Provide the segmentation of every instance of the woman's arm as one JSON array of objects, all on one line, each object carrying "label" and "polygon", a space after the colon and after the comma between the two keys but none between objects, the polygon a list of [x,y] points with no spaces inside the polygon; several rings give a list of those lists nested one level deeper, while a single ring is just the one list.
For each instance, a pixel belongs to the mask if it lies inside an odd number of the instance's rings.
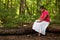
[{"label": "woman's arm", "polygon": [[45,21],[43,20],[49,15],[44,15],[44,17],[42,19],[40,18],[41,21]]},{"label": "woman's arm", "polygon": [[44,12],[39,19],[41,21],[39,22],[44,21],[44,18],[45,20],[48,15],[48,12]]}]

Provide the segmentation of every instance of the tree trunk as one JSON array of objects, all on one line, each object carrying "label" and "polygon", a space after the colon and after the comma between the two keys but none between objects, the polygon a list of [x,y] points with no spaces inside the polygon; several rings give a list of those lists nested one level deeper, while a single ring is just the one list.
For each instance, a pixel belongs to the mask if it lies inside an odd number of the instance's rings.
[{"label": "tree trunk", "polygon": [[20,9],[19,13],[23,14],[24,12],[25,14],[25,0],[21,0],[20,3]]},{"label": "tree trunk", "polygon": [[11,1],[11,10],[12,8],[12,0]]},{"label": "tree trunk", "polygon": [[[7,2],[7,10],[9,7],[9,0]],[[5,0],[5,1],[6,1],[7,0]]]},{"label": "tree trunk", "polygon": [[57,4],[58,10],[58,14],[57,17],[59,21],[60,19],[60,0],[57,0]]}]

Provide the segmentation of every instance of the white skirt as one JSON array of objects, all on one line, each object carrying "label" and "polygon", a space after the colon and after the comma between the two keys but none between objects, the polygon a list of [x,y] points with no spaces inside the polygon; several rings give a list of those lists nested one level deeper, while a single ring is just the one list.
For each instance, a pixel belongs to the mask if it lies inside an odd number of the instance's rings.
[{"label": "white skirt", "polygon": [[43,34],[44,36],[46,33],[46,28],[48,27],[49,23],[49,22],[44,21],[40,22],[36,22],[40,20],[36,20],[33,25],[32,29],[39,33]]}]

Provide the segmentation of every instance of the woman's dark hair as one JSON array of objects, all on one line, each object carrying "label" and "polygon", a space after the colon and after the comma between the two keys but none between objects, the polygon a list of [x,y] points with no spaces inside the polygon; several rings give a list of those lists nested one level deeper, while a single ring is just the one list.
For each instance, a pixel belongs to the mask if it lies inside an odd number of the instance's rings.
[{"label": "woman's dark hair", "polygon": [[40,6],[40,9],[45,9],[45,7],[44,6]]}]

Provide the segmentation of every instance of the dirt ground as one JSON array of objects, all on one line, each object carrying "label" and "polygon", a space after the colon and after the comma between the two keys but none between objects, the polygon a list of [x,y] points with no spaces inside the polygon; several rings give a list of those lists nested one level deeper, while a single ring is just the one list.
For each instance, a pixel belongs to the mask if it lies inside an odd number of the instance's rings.
[{"label": "dirt ground", "polygon": [[0,35],[0,40],[60,40],[60,33],[47,33],[47,35],[45,36],[40,36],[40,37],[35,34],[23,35]]},{"label": "dirt ground", "polygon": [[[48,33],[44,36],[37,36],[36,33],[34,34],[22,35],[0,35],[0,40],[60,40],[60,33],[47,32]],[[59,28],[58,27],[58,29],[59,29]]]}]

